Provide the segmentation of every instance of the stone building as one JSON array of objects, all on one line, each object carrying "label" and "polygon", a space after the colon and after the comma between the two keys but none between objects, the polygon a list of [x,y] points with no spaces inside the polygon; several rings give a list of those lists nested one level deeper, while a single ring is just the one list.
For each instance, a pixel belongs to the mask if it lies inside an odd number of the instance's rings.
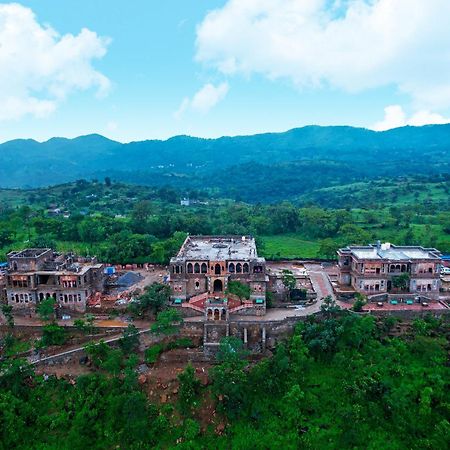
[{"label": "stone building", "polygon": [[[440,285],[441,252],[433,248],[425,248],[418,246],[397,246],[387,243],[383,244],[379,242],[375,245],[363,246],[349,246],[338,250],[338,266],[339,270],[338,283],[342,286],[349,286],[359,293],[369,296],[377,294],[385,294],[402,292],[437,299],[439,295]],[[401,277],[406,285],[406,289],[399,289],[396,282],[395,277]]]},{"label": "stone building", "polygon": [[8,304],[12,305],[14,309],[28,309],[37,305],[46,298],[54,297],[59,307],[70,310],[82,311],[86,310],[86,300],[95,293],[103,290],[104,278],[103,265],[97,263],[95,258],[84,259],[71,254],[65,254],[57,253],[48,248],[31,248],[20,251],[16,251],[8,253],[8,269],[6,275],[6,292]]},{"label": "stone building", "polygon": [[[188,236],[177,254],[170,262],[170,284],[174,303],[187,307],[191,305],[195,309],[204,311],[207,319],[218,320],[226,320],[228,314],[237,308],[251,310],[245,313],[265,314],[266,286],[267,282],[265,258],[258,257],[254,238],[250,236]],[[250,300],[238,302],[231,296],[226,294],[229,281],[239,281],[250,286]]]}]

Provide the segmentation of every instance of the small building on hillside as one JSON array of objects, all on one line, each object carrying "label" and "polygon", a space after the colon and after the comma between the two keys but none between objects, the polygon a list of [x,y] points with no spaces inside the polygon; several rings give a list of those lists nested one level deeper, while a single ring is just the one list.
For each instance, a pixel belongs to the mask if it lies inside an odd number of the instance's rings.
[{"label": "small building on hillside", "polygon": [[14,309],[29,309],[36,306],[46,298],[53,297],[60,308],[85,312],[87,299],[97,292],[103,291],[104,283],[103,265],[98,263],[95,258],[82,258],[71,253],[65,254],[55,252],[49,248],[30,248],[20,251],[13,251],[8,254],[8,268],[5,276],[6,280],[6,293],[8,304],[12,305]]},{"label": "small building on hillside", "polygon": [[[170,260],[170,285],[172,292],[172,299],[174,303],[200,311],[204,311],[208,319],[224,320],[228,314],[238,310],[247,313],[265,314],[265,308],[267,277],[266,272],[266,260],[258,256],[255,240],[252,236],[188,236],[176,256]],[[240,301],[228,293],[228,286],[231,281],[238,281],[250,287],[250,298]]]},{"label": "small building on hillside", "polygon": [[338,281],[340,286],[347,286],[364,295],[369,296],[380,294],[412,294],[438,300],[441,285],[440,272],[442,263],[441,254],[437,249],[418,246],[396,246],[389,243],[381,244],[379,241],[376,245],[360,246],[349,246],[338,250],[338,266],[339,270]]}]

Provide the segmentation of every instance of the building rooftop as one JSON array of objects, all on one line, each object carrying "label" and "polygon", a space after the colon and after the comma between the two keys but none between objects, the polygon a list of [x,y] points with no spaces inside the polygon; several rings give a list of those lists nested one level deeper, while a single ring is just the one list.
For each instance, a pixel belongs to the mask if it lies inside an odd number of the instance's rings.
[{"label": "building rooftop", "polygon": [[441,253],[437,250],[433,248],[426,248],[419,246],[398,246],[388,243],[383,244],[379,244],[366,246],[349,246],[338,250],[342,254],[352,254],[359,259],[380,259],[400,261],[403,260],[407,261],[411,260],[434,259],[441,259]]},{"label": "building rooftop", "polygon": [[37,258],[42,255],[52,250],[49,248],[28,248],[21,251],[17,251],[11,252],[7,255],[10,257],[17,258]]},{"label": "building rooftop", "polygon": [[174,260],[190,260],[213,261],[236,260],[247,260],[264,259],[258,258],[255,240],[252,236],[188,236]]}]

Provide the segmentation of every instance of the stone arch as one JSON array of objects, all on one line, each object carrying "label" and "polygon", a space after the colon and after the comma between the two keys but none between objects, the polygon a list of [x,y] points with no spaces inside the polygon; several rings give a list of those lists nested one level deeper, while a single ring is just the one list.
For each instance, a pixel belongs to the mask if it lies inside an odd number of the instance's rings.
[{"label": "stone arch", "polygon": [[243,266],[243,273],[248,273],[249,271],[249,265],[248,263],[244,263]]},{"label": "stone arch", "polygon": [[234,273],[235,271],[235,264],[233,263],[229,263],[228,267],[228,271],[231,273]]},{"label": "stone arch", "polygon": [[199,263],[195,263],[194,268],[194,273],[198,273],[196,274],[200,273],[200,267]]},{"label": "stone arch", "polygon": [[219,279],[215,279],[213,285],[213,291],[216,292],[222,292],[223,290],[223,284],[221,280]]},{"label": "stone arch", "polygon": [[189,273],[193,273],[193,267],[192,263],[188,263],[187,266],[187,272]]},{"label": "stone arch", "polygon": [[236,273],[242,273],[242,265],[241,263],[237,263],[236,266]]},{"label": "stone arch", "polygon": [[202,263],[201,266],[201,273],[206,274],[207,272],[207,265],[206,263]]}]

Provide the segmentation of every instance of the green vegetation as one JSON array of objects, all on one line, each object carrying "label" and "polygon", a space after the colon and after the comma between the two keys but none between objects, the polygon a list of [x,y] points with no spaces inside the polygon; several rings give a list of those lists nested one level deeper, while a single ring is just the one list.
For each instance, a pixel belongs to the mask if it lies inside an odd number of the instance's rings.
[{"label": "green vegetation", "polygon": [[248,299],[250,298],[251,290],[250,286],[247,284],[242,283],[238,281],[229,281],[228,284],[227,289],[227,293],[235,295],[241,299]]},{"label": "green vegetation", "polygon": [[[450,191],[448,178],[435,176],[431,179],[418,178],[379,180],[373,183],[363,182],[348,187],[349,197],[342,193],[343,186],[331,188],[324,196],[312,197],[303,194],[302,201],[255,205],[218,198],[195,191],[178,191],[167,188],[153,188],[110,183],[80,181],[70,184],[31,191],[0,191],[4,198],[11,197],[0,208],[0,260],[4,260],[8,251],[31,246],[51,246],[60,251],[74,251],[82,255],[97,255],[100,260],[111,263],[137,263],[150,262],[166,264],[177,251],[187,234],[251,234],[256,236],[260,254],[270,259],[285,258],[334,258],[336,249],[340,246],[350,244],[365,244],[379,240],[402,244],[419,244],[438,247],[442,252],[450,252]],[[185,195],[204,201],[187,207],[179,205],[178,200]],[[410,188],[419,193],[413,200],[405,197]],[[46,211],[57,206],[62,214],[52,215]],[[399,193],[397,197],[389,197],[386,188]],[[354,195],[361,196],[367,203],[359,202]],[[17,203],[20,192],[22,196],[22,203]],[[329,195],[336,200],[329,202]]]},{"label": "green vegetation", "polygon": [[143,317],[150,314],[155,316],[162,310],[164,306],[168,304],[170,297],[170,286],[158,283],[154,283],[145,287],[144,293],[128,305],[128,311],[135,317]]},{"label": "green vegetation", "polygon": [[[240,340],[230,337],[223,340],[218,353],[218,363],[210,372],[211,386],[202,387],[192,366],[188,365],[179,376],[180,385],[177,400],[173,405],[151,403],[137,381],[136,367],[139,357],[120,348],[111,348],[105,344],[87,346],[86,350],[97,370],[95,374],[79,376],[73,384],[62,379],[37,377],[25,361],[9,357],[0,360],[0,448],[66,448],[70,449],[147,448],[215,448],[264,449],[268,448],[373,449],[435,449],[446,448],[450,436],[449,413],[447,397],[450,369],[447,364],[448,341],[444,336],[449,324],[430,317],[416,321],[410,334],[403,337],[389,337],[386,332],[393,324],[368,316],[360,317],[339,311],[330,304],[328,319],[318,321],[311,318],[298,325],[293,336],[278,347],[272,356],[257,363],[249,363]],[[212,396],[216,400],[217,421],[227,424],[223,434],[217,435],[212,428],[200,427],[203,400]]]}]

